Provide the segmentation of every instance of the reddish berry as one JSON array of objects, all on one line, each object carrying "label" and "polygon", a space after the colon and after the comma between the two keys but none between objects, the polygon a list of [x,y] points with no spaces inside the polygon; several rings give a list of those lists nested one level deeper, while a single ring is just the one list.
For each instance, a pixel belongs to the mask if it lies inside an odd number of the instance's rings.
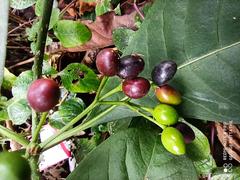
[{"label": "reddish berry", "polygon": [[134,79],[125,80],[122,85],[122,89],[125,94],[126,95],[131,98],[136,99],[144,97],[148,92],[150,88],[150,84],[148,80],[144,78],[140,77],[138,77]]},{"label": "reddish berry", "polygon": [[98,71],[102,74],[106,76],[112,76],[116,75],[118,71],[119,61],[119,57],[116,51],[111,48],[107,48],[102,50],[101,50],[98,54],[96,58],[96,64]]},{"label": "reddish berry", "polygon": [[55,81],[50,79],[37,79],[39,80],[35,80],[30,86],[28,90],[27,97],[27,99],[31,107],[38,112],[44,112],[48,111],[54,107],[58,102],[60,95],[60,91],[59,87]]}]

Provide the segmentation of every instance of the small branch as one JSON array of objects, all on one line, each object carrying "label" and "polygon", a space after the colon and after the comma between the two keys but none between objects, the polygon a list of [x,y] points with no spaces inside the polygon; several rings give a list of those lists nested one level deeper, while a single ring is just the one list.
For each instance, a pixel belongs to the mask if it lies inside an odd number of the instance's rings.
[{"label": "small branch", "polygon": [[20,23],[18,27],[17,25],[17,27],[13,29],[8,32],[8,35],[21,28],[22,27],[32,23],[34,20],[35,19],[28,21],[21,24]]},{"label": "small branch", "polygon": [[42,68],[44,53],[46,41],[49,24],[52,10],[53,2],[55,0],[44,0],[43,5],[42,17],[38,34],[36,48],[37,52],[35,57],[33,70],[35,78],[40,78],[42,73]]},{"label": "small branch", "polygon": [[36,128],[32,137],[32,139],[31,143],[36,143],[38,140],[39,134],[42,127],[45,123],[46,122],[46,118],[48,114],[48,112],[44,112],[42,115],[40,120]]},{"label": "small branch", "polygon": [[8,129],[1,125],[0,126],[0,134],[1,134],[6,137],[10,139],[15,141],[20,144],[25,148],[28,146],[29,142],[29,141],[25,139],[25,138],[14,132]]},{"label": "small branch", "polygon": [[140,17],[143,21],[145,18],[143,14],[138,7],[136,3],[136,0],[134,0],[133,6],[137,13]]}]

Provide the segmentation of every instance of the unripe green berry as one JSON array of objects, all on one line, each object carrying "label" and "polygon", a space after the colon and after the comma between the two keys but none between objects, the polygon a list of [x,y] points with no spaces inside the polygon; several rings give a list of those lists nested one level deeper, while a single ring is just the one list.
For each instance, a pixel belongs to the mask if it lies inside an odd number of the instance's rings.
[{"label": "unripe green berry", "polygon": [[157,88],[156,87],[155,94],[157,98],[160,102],[173,105],[177,105],[181,103],[182,99],[181,98],[181,94],[176,90],[172,87],[168,85],[165,85],[161,86]]},{"label": "unripe green berry", "polygon": [[173,127],[168,127],[164,129],[161,135],[161,140],[163,145],[166,149],[167,150],[173,154],[178,155],[182,155],[186,153],[186,145],[185,145],[183,136],[179,130]]},{"label": "unripe green berry", "polygon": [[153,111],[153,116],[156,120],[158,122],[161,124],[166,125],[172,125],[177,123],[178,119],[178,114],[177,112],[172,106],[164,104],[160,104],[156,106]]}]

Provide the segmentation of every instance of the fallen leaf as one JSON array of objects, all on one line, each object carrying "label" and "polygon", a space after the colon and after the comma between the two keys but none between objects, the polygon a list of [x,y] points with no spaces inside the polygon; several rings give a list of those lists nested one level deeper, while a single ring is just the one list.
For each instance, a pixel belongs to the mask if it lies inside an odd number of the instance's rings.
[{"label": "fallen leaf", "polygon": [[78,1],[79,3],[80,8],[79,6],[79,12],[80,16],[84,14],[86,12],[90,12],[94,11],[96,4],[96,2],[95,1],[91,2],[84,0],[80,0]]},{"label": "fallen leaf", "polygon": [[219,140],[224,147],[225,149],[228,153],[230,155],[236,160],[239,162],[240,162],[240,125],[236,125],[229,123],[230,124],[215,123],[215,126],[217,131],[217,135]]},{"label": "fallen leaf", "polygon": [[50,53],[63,52],[76,52],[92,50],[100,48],[102,48],[113,45],[112,34],[113,30],[120,27],[125,27],[131,29],[136,30],[135,21],[134,17],[135,19],[136,12],[131,13],[131,14],[120,16],[116,15],[115,12],[109,12],[101,16],[98,16],[94,22],[89,20],[81,21],[84,24],[90,29],[92,33],[92,37],[91,40],[80,46],[69,48],[60,47],[60,49],[51,49]]}]

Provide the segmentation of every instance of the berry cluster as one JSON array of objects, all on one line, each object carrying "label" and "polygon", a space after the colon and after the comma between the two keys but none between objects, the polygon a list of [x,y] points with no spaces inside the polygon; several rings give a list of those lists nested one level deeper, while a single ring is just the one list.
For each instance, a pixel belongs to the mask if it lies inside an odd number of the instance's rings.
[{"label": "berry cluster", "polygon": [[148,80],[142,77],[138,77],[138,76],[142,71],[144,69],[144,65],[145,65],[144,61],[139,55],[135,54],[125,56],[121,58],[119,58],[119,57],[116,51],[115,51],[111,48],[106,48],[99,52],[96,58],[96,64],[98,71],[102,74],[106,76],[112,76],[116,75],[125,80],[123,81],[122,86],[122,90],[126,96],[130,97],[131,98],[136,99],[144,97],[148,92],[150,88],[150,84]]},{"label": "berry cluster", "polygon": [[[158,86],[155,90],[155,94],[157,98],[161,103],[153,109],[152,114],[157,123],[162,125],[167,126],[162,133],[161,139],[164,146],[168,151],[174,154],[178,155],[185,154],[186,149],[185,144],[192,142],[195,137],[193,130],[186,124],[181,122],[178,122],[179,116],[176,110],[170,105],[178,105],[182,102],[180,93],[174,88],[167,84],[174,76],[177,70],[177,65],[174,61],[166,60],[168,61],[163,61],[154,67],[151,74],[153,83]],[[112,76],[116,75],[123,79],[122,88],[123,93],[127,96],[131,98],[136,99],[141,98],[147,94],[150,88],[150,84],[148,80],[142,77],[137,76],[143,71],[145,63],[143,59],[139,55],[135,54],[129,55],[119,58],[117,51],[110,48],[106,48],[99,52],[96,59],[96,63],[98,71],[102,74],[106,76]]]},{"label": "berry cluster", "polygon": [[167,60],[169,61],[163,61],[154,67],[152,74],[152,79],[154,83],[158,86],[155,90],[155,94],[157,98],[161,103],[155,107],[152,114],[156,121],[160,124],[167,126],[163,131],[161,137],[162,143],[165,148],[170,152],[174,154],[179,155],[185,154],[186,149],[185,144],[191,143],[195,139],[195,135],[192,129],[186,124],[178,121],[179,117],[177,111],[170,105],[178,105],[182,102],[180,93],[175,89],[169,85],[167,83],[172,79],[175,74],[177,70],[177,64],[173,61]]}]

